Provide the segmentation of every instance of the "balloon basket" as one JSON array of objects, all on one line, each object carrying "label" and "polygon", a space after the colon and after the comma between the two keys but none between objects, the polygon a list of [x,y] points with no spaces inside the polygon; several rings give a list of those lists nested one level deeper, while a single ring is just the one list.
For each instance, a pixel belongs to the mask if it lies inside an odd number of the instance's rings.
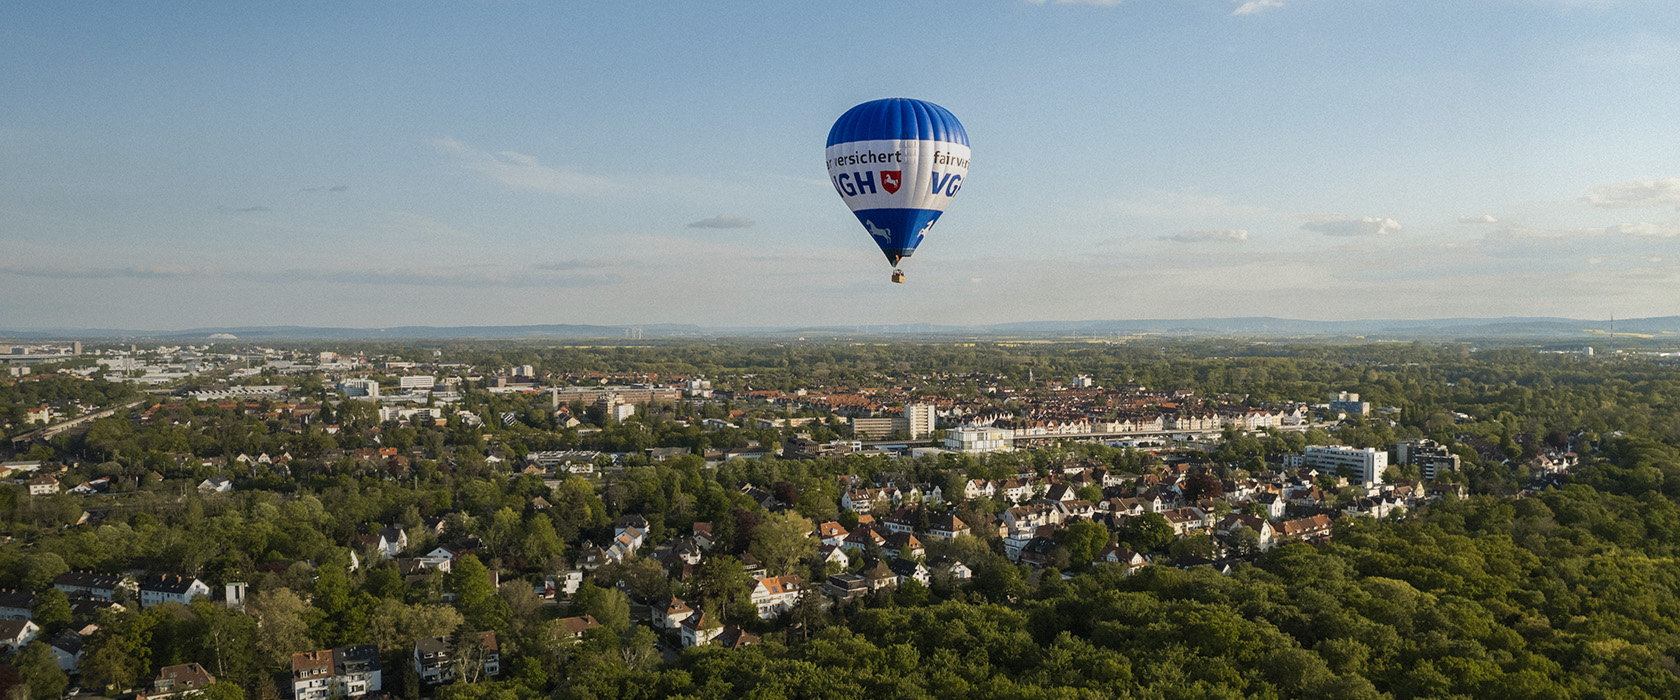
[{"label": "balloon basket", "polygon": [[892,283],[904,284],[905,274],[900,270],[895,269],[892,274],[891,279]]}]

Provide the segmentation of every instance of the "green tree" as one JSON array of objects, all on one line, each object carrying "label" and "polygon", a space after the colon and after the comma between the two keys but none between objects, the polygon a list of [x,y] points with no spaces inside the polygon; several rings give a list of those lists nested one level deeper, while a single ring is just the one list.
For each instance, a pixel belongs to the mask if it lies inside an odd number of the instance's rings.
[{"label": "green tree", "polygon": [[792,573],[799,562],[815,553],[818,542],[813,536],[815,524],[791,509],[767,515],[756,529],[749,551],[763,562],[771,575],[778,576]]},{"label": "green tree", "polygon": [[266,669],[273,670],[289,667],[292,654],[317,649],[316,643],[310,638],[306,617],[309,607],[289,588],[277,588],[249,597],[246,610],[257,620],[257,649]]},{"label": "green tree", "polygon": [[470,625],[478,629],[499,629],[506,623],[507,613],[505,604],[497,595],[491,584],[488,570],[476,556],[470,554],[457,559],[449,576],[449,589],[456,597],[454,603]]},{"label": "green tree", "polygon": [[58,700],[68,686],[70,680],[57,663],[48,645],[40,641],[34,641],[22,649],[12,661],[18,670],[19,675],[32,700]]},{"label": "green tree", "polygon": [[49,588],[36,595],[32,620],[41,627],[43,636],[51,636],[72,622],[72,611],[66,594],[55,588]]},{"label": "green tree", "polygon": [[1165,550],[1175,539],[1175,534],[1170,524],[1158,513],[1148,513],[1132,518],[1127,524],[1123,536],[1133,549],[1144,552],[1157,552]]}]

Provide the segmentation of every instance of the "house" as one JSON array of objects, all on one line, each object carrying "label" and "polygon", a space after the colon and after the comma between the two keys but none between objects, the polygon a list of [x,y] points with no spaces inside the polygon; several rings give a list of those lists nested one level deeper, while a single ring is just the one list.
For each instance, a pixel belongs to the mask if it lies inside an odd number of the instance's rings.
[{"label": "house", "polygon": [[708,522],[697,522],[692,525],[691,530],[696,543],[703,549],[709,551],[715,543],[716,539],[712,530],[712,523]]},{"label": "house", "polygon": [[1002,519],[1003,524],[1012,535],[1036,532],[1040,527],[1048,525],[1059,525],[1062,521],[1062,509],[1053,504],[1036,502],[1026,505],[1013,507],[1004,512]]},{"label": "house", "polygon": [[328,698],[353,697],[380,693],[382,689],[382,673],[378,648],[372,644],[292,654],[292,685],[295,700],[324,700]]},{"label": "house", "polygon": [[68,493],[79,495],[88,495],[108,492],[111,485],[111,479],[107,477],[103,477],[93,480],[84,482],[70,489]]},{"label": "house", "polygon": [[164,574],[151,577],[140,586],[140,604],[142,608],[168,602],[175,602],[186,606],[195,596],[210,595],[209,587],[194,577]]},{"label": "house", "polygon": [[853,530],[846,536],[841,545],[844,550],[866,551],[871,545],[878,548],[886,545],[886,539],[879,534],[871,527],[860,526]]},{"label": "house", "polygon": [[737,649],[761,642],[759,637],[746,632],[738,626],[730,626],[725,628],[713,639],[712,644],[730,649]]},{"label": "house", "polygon": [[650,607],[653,626],[659,629],[678,629],[683,621],[687,619],[695,613],[694,609],[690,607],[683,601],[673,596],[668,596]]},{"label": "house", "polygon": [[[644,530],[634,527],[627,527],[618,531],[613,540],[605,550],[607,557],[612,561],[621,563],[633,556],[642,545],[645,539]],[[625,516],[638,518],[641,516]]]},{"label": "house", "polygon": [[950,539],[963,534],[971,534],[972,530],[968,525],[954,515],[947,513],[931,517],[927,536],[931,539],[941,540]]},{"label": "house", "polygon": [[637,531],[639,536],[650,528],[650,524],[644,516],[635,514],[627,514],[617,519],[614,523],[614,533],[615,537],[623,534],[627,531],[633,529]]},{"label": "house", "polygon": [[219,476],[212,476],[199,483],[197,487],[198,492],[202,494],[221,493],[231,491],[233,487],[231,480],[225,477]]},{"label": "house", "polygon": [[721,635],[723,628],[716,615],[709,615],[703,610],[686,618],[680,625],[681,642],[684,648],[693,647],[707,644]]},{"label": "house", "polygon": [[767,568],[758,558],[749,553],[741,553],[737,558],[741,564],[745,573],[750,577],[754,579],[764,578],[768,575]]},{"label": "house", "polygon": [[[452,661],[449,640],[443,637],[417,639],[412,656],[412,664],[422,683],[433,685],[447,683],[455,679],[456,669]],[[485,678],[499,675],[499,645],[493,630],[478,633],[478,638],[483,647],[483,656],[480,663]]]},{"label": "house", "polygon": [[605,551],[591,543],[587,543],[579,550],[574,563],[584,571],[593,571],[605,565],[611,561]]},{"label": "house", "polygon": [[903,585],[912,579],[925,586],[929,585],[931,581],[929,569],[918,561],[903,558],[899,558],[887,563],[888,567],[898,578],[898,585]]},{"label": "house", "polygon": [[913,534],[896,532],[889,535],[886,539],[886,543],[882,548],[884,553],[890,556],[911,559],[918,559],[925,556],[925,549],[921,542]]},{"label": "house", "polygon": [[58,480],[50,476],[42,475],[31,479],[26,482],[28,486],[30,495],[34,496],[58,493],[60,489]]},{"label": "house", "polygon": [[843,548],[825,544],[817,547],[817,558],[826,565],[831,564],[837,565],[842,569],[849,565],[850,559]]},{"label": "house", "polygon": [[197,694],[210,685],[216,683],[216,678],[196,662],[162,667],[152,684],[152,692],[144,694],[148,700],[176,696],[187,696]]},{"label": "house", "polygon": [[1057,484],[1050,487],[1046,492],[1044,498],[1056,501],[1070,502],[1077,499],[1076,489],[1066,484]]},{"label": "house", "polygon": [[79,595],[102,601],[110,601],[114,599],[118,588],[134,588],[133,581],[121,575],[71,571],[57,576],[54,581],[54,587],[72,597]]},{"label": "house", "polygon": [[421,566],[428,569],[436,569],[448,574],[452,569],[453,561],[462,556],[475,553],[481,542],[475,538],[463,538],[445,545],[441,545],[433,548],[417,559]]},{"label": "house", "polygon": [[1147,562],[1142,555],[1127,548],[1116,545],[1108,545],[1098,555],[1094,563],[1104,563],[1117,564],[1125,567],[1125,573],[1130,574],[1147,565]]},{"label": "house", "polygon": [[1304,540],[1331,536],[1332,522],[1327,515],[1321,515],[1281,522],[1277,529],[1278,538],[1286,540]]},{"label": "house", "polygon": [[797,574],[777,577],[759,578],[750,596],[753,603],[757,605],[761,617],[767,619],[792,608],[795,601],[802,587],[802,580]]},{"label": "house", "polygon": [[1178,536],[1183,537],[1206,526],[1205,518],[1201,512],[1193,508],[1176,508],[1159,512]]},{"label": "house", "polygon": [[1263,551],[1268,550],[1273,546],[1275,539],[1275,532],[1268,520],[1258,515],[1231,513],[1224,517],[1215,527],[1215,531],[1226,536],[1240,528],[1245,528],[1254,532],[1258,535],[1259,548]]},{"label": "house", "polygon": [[864,596],[871,592],[868,579],[862,575],[842,573],[829,576],[823,587],[823,593],[841,603],[850,601]]},{"label": "house", "polygon": [[845,541],[845,537],[850,534],[845,527],[834,520],[829,520],[816,525],[816,538],[829,546],[837,547]]},{"label": "house", "polygon": [[930,575],[930,579],[940,579],[952,582],[958,582],[970,580],[973,576],[973,570],[962,562],[957,560],[943,557],[935,560],[928,565]]},{"label": "house", "polygon": [[408,547],[409,542],[405,530],[399,526],[394,524],[384,528],[378,533],[380,554],[385,558],[394,558]]},{"label": "house", "polygon": [[891,590],[896,588],[898,584],[898,577],[884,561],[876,560],[856,573],[863,578],[867,592],[872,593],[883,590]]},{"label": "house", "polygon": [[601,626],[591,615],[582,615],[575,617],[563,618],[558,621],[560,630],[565,638],[574,640],[581,639],[586,631]]},{"label": "house", "polygon": [[71,674],[78,673],[83,654],[85,639],[83,635],[74,630],[66,629],[54,636],[48,643],[50,651],[61,670]]},{"label": "house", "polygon": [[17,650],[33,641],[40,632],[40,627],[30,619],[6,619],[0,621],[0,648],[5,648],[9,650]]},{"label": "house", "polygon": [[0,618],[15,620],[26,620],[32,617],[35,598],[32,593],[13,589],[0,589]]},{"label": "house", "polygon": [[1054,540],[1048,537],[1038,536],[1028,541],[1021,550],[1019,557],[1020,562],[1039,567],[1049,566],[1052,562],[1053,554],[1056,544]]}]

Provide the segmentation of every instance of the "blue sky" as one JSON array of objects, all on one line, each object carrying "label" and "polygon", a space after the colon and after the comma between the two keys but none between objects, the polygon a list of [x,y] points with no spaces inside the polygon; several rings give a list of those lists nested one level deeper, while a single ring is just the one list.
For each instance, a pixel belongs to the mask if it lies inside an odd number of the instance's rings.
[{"label": "blue sky", "polygon": [[[839,324],[1268,315],[1321,319],[1519,315],[1622,316],[1680,315],[1680,4],[1669,0],[1195,0],[895,2],[745,2],[211,3],[9,3],[0,5],[0,299],[0,328],[572,323]],[[888,284],[888,266],[827,183],[821,154],[829,125],[850,105],[885,96],[912,96],[943,104],[965,122],[975,153],[968,182],[906,269],[909,285]]]}]

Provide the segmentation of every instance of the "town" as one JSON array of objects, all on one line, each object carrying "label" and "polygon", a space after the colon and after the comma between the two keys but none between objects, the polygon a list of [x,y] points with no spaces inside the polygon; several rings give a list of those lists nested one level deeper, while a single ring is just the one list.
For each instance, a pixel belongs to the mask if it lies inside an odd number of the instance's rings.
[{"label": "town", "polygon": [[[966,603],[1020,607],[1095,582],[1180,576],[1238,578],[1378,528],[1420,527],[1419,514],[1558,494],[1626,433],[1600,417],[1539,415],[1537,389],[1493,381],[1506,364],[1553,362],[1556,372],[1672,372],[1649,359],[1497,353],[1465,361],[1457,348],[1377,350],[1347,361],[1221,357],[1230,347],[938,346],[750,343],[735,347],[315,346],[256,345],[229,338],[196,345],[46,343],[0,355],[9,377],[0,389],[0,429],[10,438],[0,498],[10,528],[0,549],[0,644],[12,655],[13,684],[37,700],[65,695],[206,698],[475,697],[483,693],[600,695],[580,678],[688,666],[757,646],[800,647],[879,611]],[[1426,370],[1399,352],[1440,353],[1441,366]]]}]

